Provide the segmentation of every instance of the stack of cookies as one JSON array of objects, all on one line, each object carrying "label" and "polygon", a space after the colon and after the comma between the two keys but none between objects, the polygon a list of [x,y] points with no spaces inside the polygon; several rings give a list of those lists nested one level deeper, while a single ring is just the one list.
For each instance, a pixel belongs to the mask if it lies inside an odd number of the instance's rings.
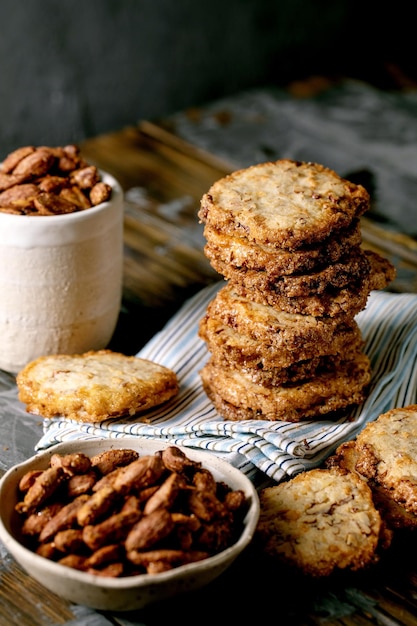
[{"label": "stack of cookies", "polygon": [[355,317],[365,307],[371,290],[384,289],[395,276],[395,270],[390,262],[374,252],[363,250],[359,218],[369,207],[369,195],[363,187],[346,180],[322,165],[283,159],[276,162],[259,164],[233,173],[217,181],[203,197],[198,215],[204,225],[205,253],[211,264],[227,281],[210,303],[200,325],[199,334],[208,347],[210,358],[200,373],[205,391],[220,415],[231,420],[254,419],[296,421],[324,416],[333,417],[363,401],[371,376],[369,358],[363,353],[363,339]]}]

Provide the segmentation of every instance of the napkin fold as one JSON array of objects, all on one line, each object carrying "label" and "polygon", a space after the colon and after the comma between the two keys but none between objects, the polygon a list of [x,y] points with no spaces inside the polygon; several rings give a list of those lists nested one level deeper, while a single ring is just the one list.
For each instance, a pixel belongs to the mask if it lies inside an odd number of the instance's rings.
[{"label": "napkin fold", "polygon": [[44,433],[35,448],[39,451],[63,441],[94,438],[142,437],[170,441],[174,445],[206,449],[225,458],[256,481],[265,476],[278,482],[285,478],[317,466],[342,442],[354,438],[366,424],[391,408],[416,403],[417,355],[417,295],[405,293],[397,294],[380,291],[371,292],[365,309],[356,316],[365,344],[364,349],[371,361],[372,377],[369,393],[364,403],[339,420],[311,420],[297,423],[260,420],[228,421],[219,416],[203,390],[199,372],[209,355],[206,345],[198,336],[198,326],[208,304],[224,284],[224,279],[205,288],[188,300],[159,333],[154,336],[138,353],[138,357],[149,359],[173,369],[177,374],[180,386],[179,394],[167,404],[148,411],[142,415],[107,420],[97,424],[85,424],[58,417],[44,421]]}]

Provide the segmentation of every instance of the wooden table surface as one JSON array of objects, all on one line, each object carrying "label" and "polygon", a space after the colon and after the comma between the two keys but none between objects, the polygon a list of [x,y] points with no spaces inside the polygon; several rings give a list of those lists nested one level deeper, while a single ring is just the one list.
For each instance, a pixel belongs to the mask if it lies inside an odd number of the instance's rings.
[{"label": "wooden table surface", "polygon": [[[125,256],[123,306],[112,346],[132,355],[161,327],[190,295],[219,277],[211,268],[203,252],[204,241],[197,213],[200,198],[213,182],[230,170],[229,164],[188,144],[156,124],[147,122],[89,140],[82,144],[82,151],[87,159],[115,176],[125,190]],[[256,599],[258,623],[271,621],[280,624],[337,626],[364,625],[417,625],[417,570],[415,566],[416,539],[400,538],[388,560],[378,566],[371,577],[364,575],[343,576],[322,582],[309,583],[279,577],[250,549],[218,580],[201,591],[130,614],[109,614],[70,604],[51,594],[25,573],[3,549],[0,569],[0,625],[36,626],[57,624],[102,626],[119,624],[125,626],[162,624],[174,619],[183,624],[216,621],[220,623],[248,623]],[[399,290],[415,290],[417,269],[415,240],[386,233],[379,225],[363,220],[364,244],[379,250],[407,267],[408,283],[394,286]]]}]

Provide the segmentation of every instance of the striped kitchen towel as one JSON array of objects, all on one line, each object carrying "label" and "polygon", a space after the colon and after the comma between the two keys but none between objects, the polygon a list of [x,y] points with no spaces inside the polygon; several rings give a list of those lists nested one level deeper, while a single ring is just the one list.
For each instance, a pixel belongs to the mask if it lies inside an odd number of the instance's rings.
[{"label": "striped kitchen towel", "polygon": [[174,445],[202,448],[223,456],[257,481],[262,476],[278,481],[319,465],[343,441],[354,438],[367,423],[391,408],[416,403],[417,355],[417,295],[406,293],[399,294],[377,291],[371,293],[366,307],[356,318],[365,341],[365,351],[372,361],[372,380],[369,393],[364,403],[348,415],[336,420],[317,420],[298,423],[259,420],[229,421],[218,415],[202,388],[199,371],[209,356],[205,343],[198,337],[198,326],[209,302],[223,284],[223,280],[205,288],[186,302],[159,333],[153,337],[137,356],[155,361],[174,370],[178,375],[180,390],[176,398],[161,407],[151,410],[140,416],[107,420],[97,424],[84,424],[60,418],[44,421],[44,435],[37,445],[37,450],[42,450],[59,442],[81,438],[135,436],[170,441]]}]

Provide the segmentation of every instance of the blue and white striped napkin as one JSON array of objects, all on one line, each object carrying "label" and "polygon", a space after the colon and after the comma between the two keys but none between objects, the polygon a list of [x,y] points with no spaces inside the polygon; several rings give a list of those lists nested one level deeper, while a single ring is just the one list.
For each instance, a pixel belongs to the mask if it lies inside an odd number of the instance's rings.
[{"label": "blue and white striped napkin", "polygon": [[366,308],[358,314],[356,318],[365,341],[365,351],[370,357],[373,370],[370,392],[365,402],[349,415],[336,421],[325,420],[296,423],[259,420],[227,421],[217,414],[202,388],[199,371],[209,356],[205,343],[198,336],[198,326],[209,302],[223,284],[223,280],[205,288],[186,302],[167,324],[137,355],[167,366],[177,373],[181,389],[177,397],[164,406],[149,411],[143,416],[107,420],[97,424],[84,424],[60,418],[44,421],[44,434],[35,449],[40,450],[65,440],[134,436],[170,441],[175,445],[202,448],[224,457],[251,477],[258,475],[277,481],[318,465],[343,441],[354,438],[365,424],[389,409],[415,403],[417,374],[417,295],[374,291],[370,294]]}]

